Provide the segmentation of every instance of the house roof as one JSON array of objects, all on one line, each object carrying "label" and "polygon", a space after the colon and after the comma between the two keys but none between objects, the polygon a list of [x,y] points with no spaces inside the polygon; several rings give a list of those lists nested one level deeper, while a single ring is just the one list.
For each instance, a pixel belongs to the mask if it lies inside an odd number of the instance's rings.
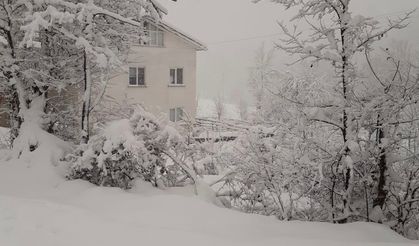
[{"label": "house roof", "polygon": [[161,4],[156,0],[150,0],[150,1],[154,6],[157,10],[166,15],[168,14],[168,10]]},{"label": "house roof", "polygon": [[150,17],[145,17],[147,21],[149,21],[153,23],[159,27],[177,36],[194,47],[196,50],[200,51],[204,51],[208,50],[207,46],[202,42],[194,38],[190,35],[182,31],[168,23],[162,20],[157,21]]},{"label": "house roof", "polygon": [[161,27],[169,32],[170,32],[179,37],[185,41],[189,43],[194,46],[196,50],[200,51],[204,51],[208,50],[207,46],[202,42],[198,40],[190,35],[167,23],[163,21],[161,21],[157,24]]}]

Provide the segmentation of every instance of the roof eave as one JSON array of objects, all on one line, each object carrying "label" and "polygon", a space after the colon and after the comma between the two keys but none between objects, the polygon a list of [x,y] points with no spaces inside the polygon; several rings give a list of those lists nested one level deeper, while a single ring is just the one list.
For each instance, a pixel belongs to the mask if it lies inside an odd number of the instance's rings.
[{"label": "roof eave", "polygon": [[207,51],[208,49],[206,45],[202,42],[181,31],[177,28],[163,21],[159,21],[159,23],[158,23],[161,27],[179,37],[191,44],[192,44],[197,51]]},{"label": "roof eave", "polygon": [[208,49],[206,45],[202,42],[181,31],[177,28],[173,26],[162,20],[157,20],[149,16],[147,16],[143,17],[147,19],[147,20],[152,22],[169,32],[177,36],[190,44],[198,51],[207,51]]}]

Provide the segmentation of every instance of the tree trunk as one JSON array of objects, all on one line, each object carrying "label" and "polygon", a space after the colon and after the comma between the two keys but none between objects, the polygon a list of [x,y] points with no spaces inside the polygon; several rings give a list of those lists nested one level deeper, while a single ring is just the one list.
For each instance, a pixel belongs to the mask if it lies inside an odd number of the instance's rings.
[{"label": "tree trunk", "polygon": [[15,87],[11,86],[9,90],[8,101],[10,109],[9,113],[10,125],[10,139],[13,146],[14,139],[15,140],[19,135],[19,130],[23,121],[19,114],[20,108],[19,98],[18,93]]},{"label": "tree trunk", "polygon": [[90,125],[90,116],[91,98],[92,80],[90,67],[88,63],[88,56],[86,51],[84,51],[83,61],[84,81],[84,90],[83,103],[81,121],[81,132],[82,130],[81,139],[81,143],[84,144],[88,143],[90,136],[89,123]]},{"label": "tree trunk", "polygon": [[377,188],[377,193],[373,200],[373,207],[380,206],[378,207],[383,208],[387,195],[387,191],[385,190],[386,180],[387,164],[386,149],[383,145],[382,147],[383,141],[385,137],[384,129],[380,128],[382,127],[381,115],[379,113],[377,123],[378,128],[377,137],[377,142],[379,146],[378,168],[379,174]]},{"label": "tree trunk", "polygon": [[[344,102],[342,114],[342,131],[343,143],[345,147],[343,155],[345,157],[350,155],[350,150],[348,146],[348,135],[349,131],[348,120],[348,113],[346,109],[348,102],[348,82],[349,68],[349,58],[347,52],[347,46],[346,48],[348,42],[347,37],[347,23],[341,18],[341,29],[342,55],[342,70],[341,79]],[[343,198],[344,212],[344,217],[349,215],[350,209],[351,182],[353,173],[352,167],[346,167],[344,175],[344,188],[345,190]],[[343,16],[347,13],[346,5],[343,5]],[[347,222],[347,218],[343,218],[340,222],[345,224]]]},{"label": "tree trunk", "polygon": [[19,136],[19,130],[23,121],[19,114],[20,110],[20,105],[19,92],[16,87],[15,83],[11,83],[15,79],[14,67],[16,58],[16,54],[13,36],[11,32],[12,28],[12,23],[9,18],[9,30],[5,32],[7,38],[7,42],[10,50],[10,55],[13,61],[10,66],[10,70],[6,72],[4,70],[3,73],[11,84],[8,91],[9,95],[6,97],[8,101],[10,111],[9,115],[10,125],[10,140],[13,147],[14,140]]}]

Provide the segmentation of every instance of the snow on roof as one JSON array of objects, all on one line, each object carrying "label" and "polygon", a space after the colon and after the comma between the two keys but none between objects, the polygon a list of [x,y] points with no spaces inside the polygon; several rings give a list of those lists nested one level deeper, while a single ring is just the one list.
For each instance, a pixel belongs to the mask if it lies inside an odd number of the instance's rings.
[{"label": "snow on roof", "polygon": [[150,0],[150,1],[155,7],[156,8],[161,12],[167,15],[168,14],[168,10],[161,4],[156,0]]},{"label": "snow on roof", "polygon": [[207,46],[202,42],[198,40],[197,39],[173,26],[164,21],[160,21],[160,23],[159,23],[163,28],[190,43],[198,50],[200,51],[204,51],[208,50]]},{"label": "snow on roof", "polygon": [[162,20],[157,21],[150,17],[146,16],[145,18],[149,21],[154,23],[163,29],[179,37],[188,43],[195,47],[196,50],[200,51],[204,51],[208,50],[207,46],[202,42],[194,38],[190,35],[182,31],[168,23]]}]

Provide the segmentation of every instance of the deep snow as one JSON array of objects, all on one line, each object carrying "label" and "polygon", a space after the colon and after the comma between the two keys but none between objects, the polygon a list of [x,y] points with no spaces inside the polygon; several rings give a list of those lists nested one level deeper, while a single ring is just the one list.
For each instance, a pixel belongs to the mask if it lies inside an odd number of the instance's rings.
[{"label": "deep snow", "polygon": [[21,159],[0,162],[0,246],[64,246],[87,245],[91,246],[124,245],[224,245],[228,246],[241,245],[314,245],[328,246],[343,245],[416,245],[383,226],[364,223],[344,225],[335,225],[323,223],[281,222],[273,218],[247,214],[215,206],[194,196],[192,187],[171,189],[166,191],[158,190],[143,182],[138,182],[133,190],[126,192],[118,189],[96,187],[84,181],[65,181],[63,165],[56,162],[54,168],[47,158],[38,158]]}]

